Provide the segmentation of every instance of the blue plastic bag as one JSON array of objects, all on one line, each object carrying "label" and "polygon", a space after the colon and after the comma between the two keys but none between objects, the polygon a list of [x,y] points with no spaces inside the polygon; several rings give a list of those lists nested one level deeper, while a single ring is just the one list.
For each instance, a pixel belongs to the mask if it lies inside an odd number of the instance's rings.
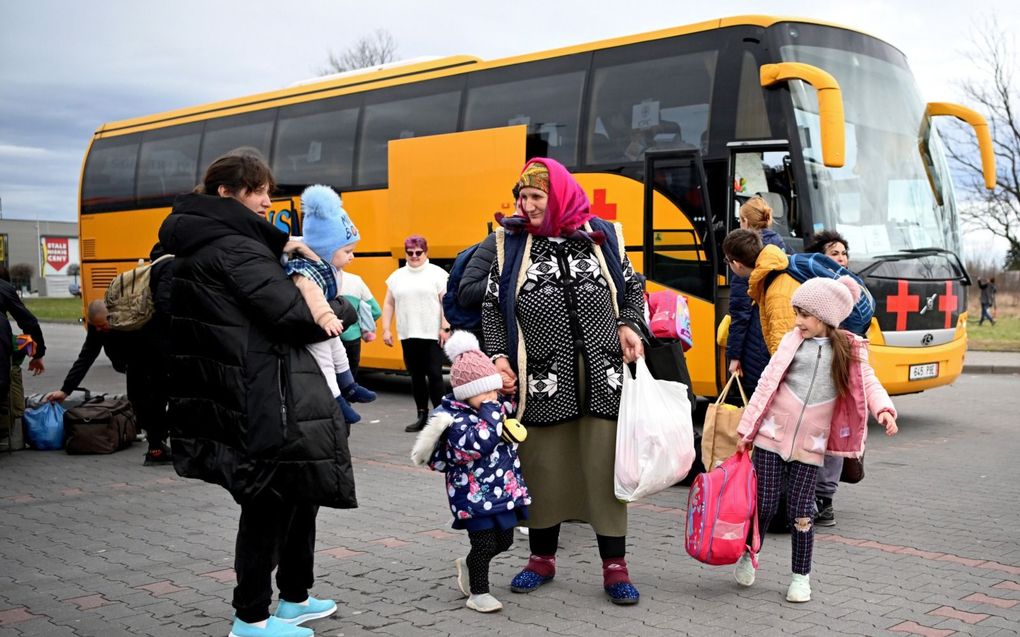
[{"label": "blue plastic bag", "polygon": [[65,410],[63,406],[56,402],[46,402],[38,407],[26,410],[22,417],[26,426],[27,442],[30,447],[39,450],[57,450],[62,448],[64,440],[63,418]]}]

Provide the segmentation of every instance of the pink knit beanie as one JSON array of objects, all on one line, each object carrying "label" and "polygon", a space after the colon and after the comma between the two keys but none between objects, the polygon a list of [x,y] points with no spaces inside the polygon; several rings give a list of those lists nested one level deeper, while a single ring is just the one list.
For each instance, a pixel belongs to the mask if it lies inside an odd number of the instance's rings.
[{"label": "pink knit beanie", "polygon": [[480,350],[477,338],[470,332],[459,330],[451,334],[444,347],[447,356],[452,361],[451,380],[455,399],[462,401],[486,392],[500,390],[503,385],[500,374],[492,362]]},{"label": "pink knit beanie", "polygon": [[857,282],[849,276],[843,276],[836,280],[820,277],[813,278],[806,281],[794,292],[792,299],[792,305],[816,317],[829,326],[838,327],[850,314],[861,294],[861,290]]}]

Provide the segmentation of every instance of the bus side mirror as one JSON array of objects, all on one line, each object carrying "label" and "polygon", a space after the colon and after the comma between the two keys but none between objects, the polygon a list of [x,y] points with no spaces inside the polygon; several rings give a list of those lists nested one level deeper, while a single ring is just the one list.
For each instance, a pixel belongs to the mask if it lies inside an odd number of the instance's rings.
[{"label": "bus side mirror", "polygon": [[958,104],[942,102],[931,102],[927,104],[925,116],[929,119],[938,116],[953,116],[967,123],[973,128],[978,140],[982,163],[982,170],[986,188],[992,190],[996,185],[996,169],[994,151],[988,124],[985,118],[978,112]]},{"label": "bus side mirror", "polygon": [[791,62],[775,63],[760,66],[760,82],[763,87],[768,87],[780,82],[796,79],[804,81],[816,88],[819,110],[822,156],[823,165],[830,167],[842,167],[845,162],[845,119],[841,89],[835,78],[826,71],[809,64]]}]

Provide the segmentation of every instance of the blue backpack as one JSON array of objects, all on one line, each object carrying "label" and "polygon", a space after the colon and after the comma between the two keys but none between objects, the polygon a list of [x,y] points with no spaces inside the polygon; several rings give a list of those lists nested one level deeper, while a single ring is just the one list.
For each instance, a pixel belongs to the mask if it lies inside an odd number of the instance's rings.
[{"label": "blue backpack", "polygon": [[443,297],[442,301],[445,318],[454,329],[478,330],[481,326],[482,318],[482,311],[481,306],[475,307],[466,307],[460,304],[458,297],[458,292],[461,280],[468,263],[480,244],[475,244],[460,252],[455,259],[448,278],[446,292]]},{"label": "blue backpack", "polygon": [[866,334],[875,311],[875,301],[860,277],[840,265],[826,255],[819,253],[797,253],[789,256],[789,265],[785,271],[796,280],[801,283],[816,277],[822,277],[836,279],[845,275],[854,279],[859,285],[861,289],[861,295],[851,313],[841,326],[847,330],[862,336]]}]

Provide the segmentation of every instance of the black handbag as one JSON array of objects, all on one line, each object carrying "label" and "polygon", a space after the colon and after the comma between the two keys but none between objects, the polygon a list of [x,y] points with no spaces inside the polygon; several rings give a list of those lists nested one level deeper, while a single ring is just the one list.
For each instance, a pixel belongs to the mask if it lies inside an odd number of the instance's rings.
[{"label": "black handbag", "polygon": [[843,464],[839,482],[851,484],[856,484],[863,480],[865,473],[862,457],[858,458],[845,458]]}]

